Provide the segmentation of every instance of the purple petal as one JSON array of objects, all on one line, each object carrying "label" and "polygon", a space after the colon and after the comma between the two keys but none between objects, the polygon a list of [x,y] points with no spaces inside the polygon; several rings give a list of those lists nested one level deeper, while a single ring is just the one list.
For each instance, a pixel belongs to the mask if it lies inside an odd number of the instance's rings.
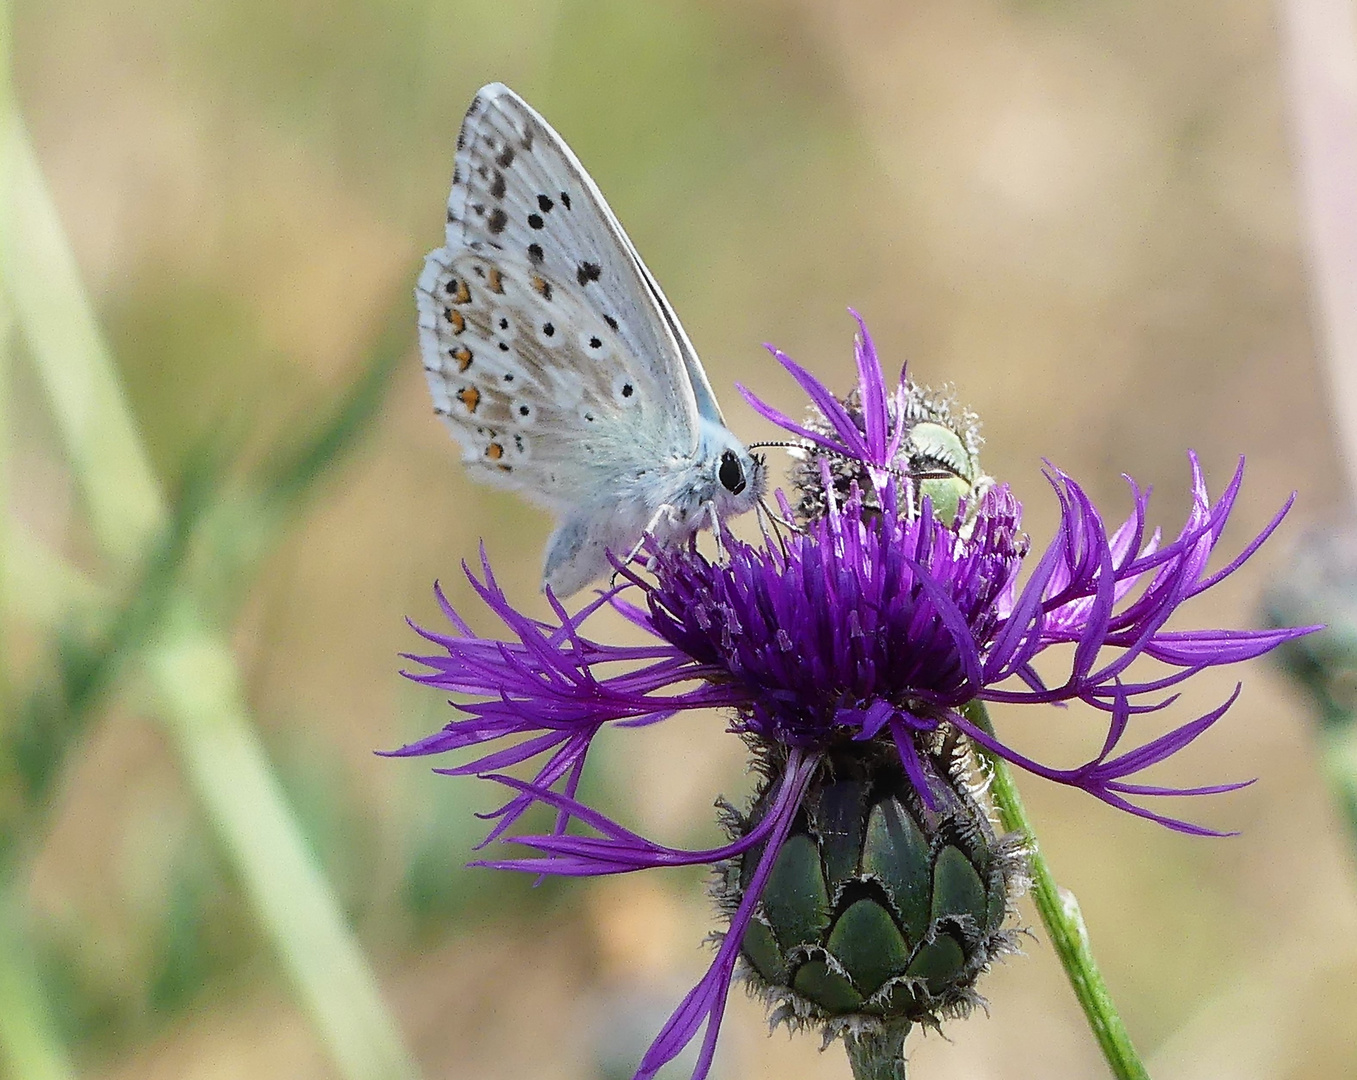
[{"label": "purple petal", "polygon": [[745,932],[762,895],[777,856],[789,833],[807,786],[819,763],[816,757],[802,757],[800,751],[793,751],[784,770],[782,784],[765,818],[774,820],[773,828],[753,876],[723,938],[716,957],[708,971],[671,1016],[643,1058],[633,1080],[652,1080],[660,1068],[683,1050],[705,1020],[707,1028],[692,1080],[705,1080],[709,1070],[730,985]]}]

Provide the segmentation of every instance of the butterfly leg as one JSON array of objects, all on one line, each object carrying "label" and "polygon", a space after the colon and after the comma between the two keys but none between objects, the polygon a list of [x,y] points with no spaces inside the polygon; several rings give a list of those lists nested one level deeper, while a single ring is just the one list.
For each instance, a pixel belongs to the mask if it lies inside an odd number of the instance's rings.
[{"label": "butterfly leg", "polygon": [[[765,544],[771,546],[774,537],[784,556],[787,552],[786,542],[779,524],[779,519],[768,508],[761,498],[755,505],[756,515]],[[772,528],[772,537],[769,533],[769,524]]]},{"label": "butterfly leg", "polygon": [[727,553],[722,536],[722,525],[717,513],[715,501],[709,501],[704,504],[703,510],[710,516],[713,535],[717,551],[717,557],[719,561],[726,561]]},{"label": "butterfly leg", "polygon": [[[678,513],[675,507],[667,503],[661,505],[652,517],[635,544],[622,561],[623,566],[629,565],[638,557],[645,545],[646,539],[656,539],[655,531],[664,519],[668,517],[670,524],[678,524]],[[615,584],[617,575],[615,572],[611,582]],[[648,563],[647,570],[654,568]]]}]

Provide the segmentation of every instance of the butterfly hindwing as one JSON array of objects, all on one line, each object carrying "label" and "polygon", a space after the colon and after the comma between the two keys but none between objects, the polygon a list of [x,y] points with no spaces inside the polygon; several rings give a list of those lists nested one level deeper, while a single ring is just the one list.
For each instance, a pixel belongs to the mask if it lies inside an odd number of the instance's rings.
[{"label": "butterfly hindwing", "polygon": [[592,309],[613,328],[663,389],[666,411],[689,428],[689,436],[695,446],[698,414],[720,421],[718,408],[686,334],[600,192],[571,150],[539,114],[503,84],[492,84],[479,91],[464,121],[448,208],[448,246],[496,247],[556,280],[576,283]]}]

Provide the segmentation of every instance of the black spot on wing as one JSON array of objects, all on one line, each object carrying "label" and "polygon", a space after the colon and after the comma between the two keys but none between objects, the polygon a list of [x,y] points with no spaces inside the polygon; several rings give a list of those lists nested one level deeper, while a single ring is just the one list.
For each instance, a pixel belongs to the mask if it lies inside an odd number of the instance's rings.
[{"label": "black spot on wing", "polygon": [[538,208],[544,213],[548,213],[553,209],[554,203],[546,194],[539,194],[537,197]]},{"label": "black spot on wing", "polygon": [[560,194],[560,201],[567,210],[571,210],[571,202],[569,194],[563,190]]},{"label": "black spot on wing", "polygon": [[528,128],[523,131],[521,141],[522,147],[526,152],[532,149],[534,138],[532,128]]},{"label": "black spot on wing", "polygon": [[490,192],[492,196],[497,199],[502,199],[505,193],[506,188],[506,184],[504,176],[502,172],[496,171],[490,186]]},{"label": "black spot on wing", "polygon": [[496,156],[495,161],[502,168],[508,168],[512,163],[515,157],[515,153],[512,147],[506,145],[500,154]]},{"label": "black spot on wing", "polygon": [[605,314],[604,317],[605,321],[613,331],[617,331],[619,327],[617,320],[613,316]]},{"label": "black spot on wing", "polygon": [[527,221],[531,228],[538,231],[544,227],[544,221],[540,214],[536,213],[528,215]]},{"label": "black spot on wing", "polygon": [[531,261],[536,264],[542,262],[544,258],[544,253],[540,244],[533,243],[528,246],[528,254]]},{"label": "black spot on wing", "polygon": [[601,274],[601,267],[595,263],[586,261],[579,264],[577,271],[577,279],[580,285],[584,286],[593,281],[597,281]]},{"label": "black spot on wing", "polygon": [[507,223],[507,215],[502,208],[496,208],[491,213],[488,220],[488,225],[489,231],[493,234],[498,234],[503,231]]}]

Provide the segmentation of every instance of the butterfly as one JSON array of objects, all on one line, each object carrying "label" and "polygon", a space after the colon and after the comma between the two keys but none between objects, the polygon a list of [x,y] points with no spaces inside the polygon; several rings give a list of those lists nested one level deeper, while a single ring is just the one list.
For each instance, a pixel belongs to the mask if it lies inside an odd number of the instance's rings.
[{"label": "butterfly", "polygon": [[558,517],[544,554],[543,585],[566,597],[612,570],[608,552],[621,560],[635,555],[646,535],[662,546],[687,542],[702,528],[719,522],[753,508],[764,490],[764,464],[728,430],[700,360],[672,308],[588,173],[554,129],[509,87],[496,83],[482,87],[471,104],[460,131],[446,221],[446,244],[428,254],[416,289],[422,361],[436,411],[461,445],[465,466],[476,479],[518,492]]}]

